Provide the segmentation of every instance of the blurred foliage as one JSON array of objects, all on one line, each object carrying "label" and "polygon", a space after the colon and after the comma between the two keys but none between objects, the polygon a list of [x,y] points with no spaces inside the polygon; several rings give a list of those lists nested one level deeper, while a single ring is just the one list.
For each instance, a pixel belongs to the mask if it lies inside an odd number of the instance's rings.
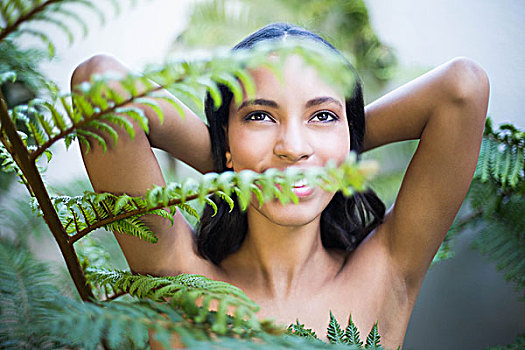
[{"label": "blurred foliage", "polygon": [[525,349],[525,334],[522,334],[517,337],[515,341],[505,346],[497,346],[484,349],[486,350],[520,350]]},{"label": "blurred foliage", "polygon": [[[12,182],[18,169],[15,159],[8,154],[0,161],[4,170],[15,170],[0,179],[0,348],[60,348],[66,347],[147,348],[148,330],[155,332],[155,339],[170,347],[172,333],[177,333],[184,344],[194,348],[312,348],[342,348],[314,340],[315,334],[299,322],[290,326],[288,332],[297,336],[281,335],[285,330],[267,321],[259,321],[249,316],[254,310],[241,291],[201,276],[182,275],[174,278],[155,278],[107,269],[126,269],[126,264],[113,236],[100,231],[83,238],[75,246],[82,268],[89,272],[97,296],[103,301],[84,303],[71,293],[71,278],[52,274],[47,266],[36,260],[27,248],[28,239],[47,231],[41,219],[36,219],[27,196],[22,196]],[[391,49],[381,44],[371,29],[365,5],[362,1],[269,0],[263,1],[216,1],[195,2],[189,28],[176,39],[174,48],[229,45],[271,20],[288,21],[322,33],[348,56],[370,85],[382,86],[391,75],[396,61]],[[524,132],[507,123],[495,131],[488,121],[478,167],[462,213],[458,216],[437,255],[436,261],[452,256],[454,239],[466,228],[478,231],[474,245],[505,271],[505,278],[522,290],[525,285],[525,229]],[[32,25],[38,21],[57,25],[69,38],[74,35],[61,18],[70,18],[87,29],[81,15],[67,6],[74,3],[84,6],[104,17],[106,13],[88,1],[68,0],[20,0],[0,2],[0,79],[4,96],[21,87],[18,97],[7,98],[11,115],[18,104],[17,113],[38,119],[26,119],[28,128],[16,125],[22,133],[29,134],[26,144],[31,150],[64,132],[64,111],[54,109],[57,96],[55,86],[38,71],[38,62],[55,54],[52,39]],[[385,198],[388,205],[393,204],[406,164],[418,142],[408,142],[397,146],[402,162],[393,162],[390,153],[372,152],[364,157],[377,157],[385,167],[371,186]],[[345,332],[332,316],[328,330],[332,342],[354,344],[356,349],[363,345],[351,320]],[[19,42],[21,34],[37,36],[48,49],[22,49]],[[83,193],[89,186],[83,183],[49,190],[58,197]],[[28,100],[36,95],[51,97],[48,105],[44,104],[27,114]],[[365,339],[367,349],[380,344],[376,326]],[[216,311],[197,305],[198,297],[221,304]],[[517,349],[523,347],[523,335],[512,344],[496,349]],[[238,312],[234,315],[228,314],[226,308],[233,305]],[[12,83],[10,72],[16,73],[18,83]],[[119,201],[123,208],[129,203],[129,197]],[[106,0],[119,10],[118,0]],[[172,297],[169,303],[158,302],[164,297]],[[205,86],[193,95],[214,87]],[[141,297],[149,296],[154,298],[139,299],[123,293]],[[160,189],[157,194],[166,193],[168,189]],[[5,142],[3,127],[0,135]],[[244,338],[258,340],[249,343]],[[87,111],[93,115],[100,111]]]},{"label": "blurred foliage", "polygon": [[318,33],[330,42],[344,54],[356,68],[365,82],[365,89],[379,90],[392,76],[397,63],[393,49],[382,43],[377,36],[371,26],[368,11],[363,0],[240,0],[205,0],[192,3],[188,27],[176,37],[171,52],[185,54],[189,48],[202,49],[220,47],[230,47],[257,29],[272,22],[286,22],[301,26]]},{"label": "blurred foliage", "polygon": [[[19,178],[29,192],[30,197],[15,195],[21,199],[5,198],[2,222],[13,221],[2,228],[0,239],[0,323],[8,325],[0,331],[0,347],[5,348],[55,348],[66,347],[99,348],[147,348],[148,331],[168,349],[175,333],[182,343],[193,348],[213,346],[272,348],[326,348],[329,344],[283,335],[285,329],[267,320],[259,320],[255,314],[259,307],[234,285],[197,275],[181,274],[175,277],[140,276],[127,271],[115,270],[104,241],[89,234],[101,227],[134,235],[147,241],[156,241],[155,233],[137,219],[144,213],[155,214],[173,220],[172,214],[161,208],[177,206],[193,214],[197,211],[188,201],[195,199],[201,204],[216,205],[206,196],[215,192],[231,206],[238,205],[245,209],[253,193],[262,202],[277,197],[282,203],[298,200],[290,184],[301,177],[330,191],[341,190],[349,196],[355,190],[363,190],[373,168],[367,162],[357,163],[353,153],[343,164],[329,163],[324,168],[276,170],[258,174],[251,171],[204,175],[201,180],[190,179],[151,189],[144,198],[91,192],[69,197],[68,193],[85,190],[87,186],[82,182],[51,188],[42,181],[43,164],[39,160],[44,154],[49,162],[52,156],[52,145],[63,139],[67,147],[75,140],[84,143],[88,149],[94,141],[106,150],[106,140],[91,130],[97,130],[117,142],[116,124],[123,126],[131,138],[135,132],[126,116],[135,120],[144,131],[148,132],[148,121],[142,110],[128,105],[135,102],[151,107],[162,121],[163,115],[155,99],[166,99],[153,93],[160,89],[147,79],[154,79],[162,85],[185,91],[196,101],[198,88],[203,88],[211,94],[217,106],[222,103],[217,83],[227,84],[236,96],[243,94],[239,79],[250,94],[254,92],[254,84],[245,69],[263,63],[279,72],[279,62],[261,62],[274,47],[262,48],[248,57],[218,56],[210,60],[177,63],[149,69],[145,77],[130,75],[119,78],[126,96],[108,86],[108,77],[99,77],[78,86],[78,90],[70,94],[58,94],[53,84],[41,76],[36,68],[24,73],[22,64],[6,65],[0,73],[0,83],[16,82],[16,78],[25,74],[28,84],[38,90],[40,98],[6,105],[2,94],[0,109],[0,149],[3,159],[0,169]],[[67,5],[79,0],[21,0],[1,5],[0,42],[14,43],[12,50],[19,48],[16,42],[23,33],[37,36],[48,48],[51,57],[55,48],[50,37],[32,23],[45,22],[58,26],[72,41],[74,34],[62,20],[69,18],[86,27],[82,17]],[[53,276],[45,265],[36,261],[26,247],[33,231],[41,231],[31,217],[43,216],[58,245],[82,301],[62,295],[53,283],[64,279]],[[312,45],[307,48],[291,44],[278,47],[283,57],[290,54],[301,54],[317,69],[329,62],[326,77],[333,83],[348,86],[351,73],[341,74],[339,58]],[[372,347],[379,346],[377,331],[373,335]],[[96,12],[96,8],[89,2],[78,2]],[[145,92],[138,91],[137,82],[144,86]],[[175,101],[170,101],[177,110],[182,107]],[[234,203],[232,195],[238,197],[239,203]],[[26,59],[21,55],[15,61]],[[29,214],[30,203],[34,212]]]}]

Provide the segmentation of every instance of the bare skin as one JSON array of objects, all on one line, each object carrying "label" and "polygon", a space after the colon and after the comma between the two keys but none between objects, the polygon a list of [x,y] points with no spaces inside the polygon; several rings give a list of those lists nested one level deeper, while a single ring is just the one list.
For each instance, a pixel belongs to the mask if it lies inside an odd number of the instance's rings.
[{"label": "bare skin", "polygon": [[[271,201],[260,208],[253,202],[248,209],[248,234],[241,248],[217,266],[199,256],[195,246],[195,234],[179,212],[171,228],[166,220],[150,217],[145,219],[160,238],[155,246],[126,235],[115,234],[133,272],[157,275],[175,275],[181,273],[196,273],[235,284],[261,306],[260,316],[274,318],[278,323],[289,324],[298,319],[325,338],[330,309],[344,326],[350,314],[362,334],[367,334],[377,319],[384,347],[395,348],[402,344],[408,322],[425,274],[465,196],[476,165],[488,102],[489,87],[486,73],[472,60],[461,58],[452,60],[366,106],[367,126],[364,145],[365,150],[401,140],[420,139],[419,147],[410,164],[394,206],[388,211],[384,222],[347,257],[339,251],[325,249],[320,242],[320,214],[333,195],[317,189],[302,197],[299,205],[281,206]],[[348,151],[349,139],[343,98],[333,91],[311,72],[306,74],[291,63],[285,70],[286,81],[283,87],[263,70],[252,72],[257,85],[257,97],[276,102],[278,107],[251,103],[242,109],[233,103],[230,109],[228,165],[236,171],[247,168],[259,171],[272,167],[321,165],[329,158],[342,158]],[[154,184],[163,185],[164,180],[151,146],[163,149],[202,172],[211,171],[213,166],[208,132],[204,124],[189,109],[183,122],[169,104],[160,100],[166,119],[162,127],[153,112],[144,107],[150,123],[150,135],[138,131],[133,142],[121,129],[118,145],[112,145],[105,155],[97,145],[83,158],[94,190],[141,195]],[[122,64],[109,56],[96,56],[79,65],[73,76],[72,86],[88,79],[93,74],[108,71],[128,71]],[[318,97],[331,97],[316,105],[307,107],[307,102]],[[266,114],[253,117],[255,111]]]}]

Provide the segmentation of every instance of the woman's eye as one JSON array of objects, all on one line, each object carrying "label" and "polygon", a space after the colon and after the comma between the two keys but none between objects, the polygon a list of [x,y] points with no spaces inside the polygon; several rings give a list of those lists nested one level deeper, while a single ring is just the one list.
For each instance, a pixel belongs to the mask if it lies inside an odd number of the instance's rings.
[{"label": "woman's eye", "polygon": [[314,115],[310,120],[310,121],[319,122],[330,122],[338,120],[338,118],[334,113],[326,111],[322,111]]},{"label": "woman's eye", "polygon": [[269,115],[269,114],[262,112],[254,112],[245,117],[245,120],[250,121],[272,121],[272,119]]}]

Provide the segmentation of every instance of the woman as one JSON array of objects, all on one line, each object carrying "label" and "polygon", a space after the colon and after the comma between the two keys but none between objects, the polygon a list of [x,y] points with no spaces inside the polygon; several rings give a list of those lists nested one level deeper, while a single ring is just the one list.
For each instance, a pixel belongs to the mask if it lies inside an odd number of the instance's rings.
[{"label": "woman", "polygon": [[[390,93],[365,108],[367,126],[363,140],[358,139],[365,126],[359,123],[363,110],[359,88],[353,90],[358,94],[349,98],[335,91],[299,58],[292,56],[285,61],[283,85],[264,67],[250,71],[256,85],[256,99],[227,104],[227,121],[218,121],[218,112],[208,108],[213,147],[205,125],[186,107],[183,123],[170,104],[160,100],[166,119],[162,127],[153,111],[143,107],[151,125],[148,136],[138,128],[133,142],[122,129],[117,143],[105,154],[96,145],[90,153],[82,153],[94,190],[141,195],[153,185],[164,185],[164,180],[151,148],[156,147],[165,150],[203,173],[226,168],[262,171],[268,168],[305,167],[324,164],[328,159],[343,159],[350,149],[365,151],[393,142],[411,139],[421,139],[418,148],[410,163],[394,206],[383,217],[380,202],[370,193],[353,201],[358,208],[364,205],[375,220],[371,225],[354,223],[352,233],[331,234],[332,227],[323,224],[322,216],[332,205],[334,195],[300,182],[293,185],[300,200],[299,204],[283,205],[269,201],[260,209],[255,202],[249,206],[245,215],[237,216],[233,224],[227,215],[215,222],[205,216],[199,239],[179,212],[171,228],[168,221],[153,217],[144,218],[160,239],[156,245],[149,244],[131,236],[115,234],[133,272],[160,275],[195,273],[236,285],[261,306],[260,317],[273,317],[278,323],[289,324],[297,319],[325,337],[330,309],[341,324],[346,324],[350,314],[362,334],[367,334],[377,319],[384,347],[395,348],[402,344],[409,318],[426,271],[458,210],[469,186],[477,160],[488,100],[488,80],[485,73],[476,63],[464,58],[454,59]],[[110,71],[127,72],[126,68],[109,56],[96,56],[79,65],[72,78],[73,86],[89,79],[92,74]],[[283,40],[291,36],[307,36],[332,48],[318,37],[300,28],[277,24],[265,27],[239,45],[250,48],[250,41]],[[228,238],[212,236],[214,232],[226,232],[233,227],[237,229]],[[224,140],[219,139],[224,126]],[[342,221],[337,218],[325,221]]]}]

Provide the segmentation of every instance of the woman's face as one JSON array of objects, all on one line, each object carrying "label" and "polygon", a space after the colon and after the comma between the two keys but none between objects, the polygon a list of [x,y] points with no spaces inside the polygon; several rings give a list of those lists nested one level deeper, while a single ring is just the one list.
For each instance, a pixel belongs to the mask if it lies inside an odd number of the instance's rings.
[{"label": "woman's face", "polygon": [[[246,96],[241,104],[231,103],[227,133],[229,149],[226,154],[227,166],[235,171],[247,169],[262,172],[269,168],[283,169],[289,167],[307,168],[313,166],[323,166],[330,158],[341,162],[350,150],[350,138],[344,96],[340,95],[323,80],[313,68],[308,66],[297,56],[291,56],[285,61],[282,83],[268,68],[260,68],[250,72],[257,86],[255,99],[248,100]],[[299,205],[291,203],[283,206],[276,200],[266,202],[260,209],[256,200],[252,200],[248,210],[254,210],[276,224],[288,226],[304,225],[318,218],[335,193],[327,193],[319,188],[313,188],[303,183],[296,183],[293,188],[299,199]]]}]

